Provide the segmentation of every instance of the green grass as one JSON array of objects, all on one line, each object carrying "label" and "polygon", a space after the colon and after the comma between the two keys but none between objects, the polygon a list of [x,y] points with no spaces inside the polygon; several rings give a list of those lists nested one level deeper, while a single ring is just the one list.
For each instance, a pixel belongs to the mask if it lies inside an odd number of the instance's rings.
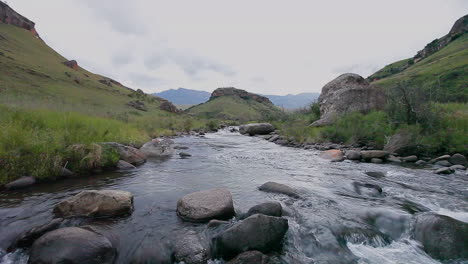
[{"label": "green grass", "polygon": [[202,118],[226,120],[234,120],[242,122],[266,120],[274,120],[282,117],[283,113],[280,109],[272,105],[258,102],[254,100],[246,100],[236,96],[223,96],[211,100],[205,103],[193,107],[187,110],[189,114]]},{"label": "green grass", "polygon": [[377,80],[388,77],[395,74],[400,72],[410,65],[407,64],[413,59],[405,59],[400,61],[387,65],[386,66],[369,77],[372,80]]},{"label": "green grass", "polygon": [[[425,92],[431,95],[433,101],[446,102],[456,101],[457,102],[466,102],[468,99],[468,34],[465,34],[454,41],[444,48],[428,57],[417,62],[403,71],[378,80],[373,82],[373,84],[391,89],[400,83],[404,82],[412,86],[425,86]],[[378,75],[385,70],[375,73]],[[404,63],[403,60],[397,63]]]}]

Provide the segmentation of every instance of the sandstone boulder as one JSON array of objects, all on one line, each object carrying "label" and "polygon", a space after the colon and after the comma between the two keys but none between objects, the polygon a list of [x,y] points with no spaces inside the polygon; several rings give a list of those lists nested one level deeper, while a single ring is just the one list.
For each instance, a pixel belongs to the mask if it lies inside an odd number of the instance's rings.
[{"label": "sandstone boulder", "polygon": [[153,140],[144,144],[140,149],[143,153],[149,157],[168,157],[174,155],[175,151],[173,147],[174,143],[172,140],[168,139],[153,139]]},{"label": "sandstone boulder", "polygon": [[367,80],[356,74],[347,73],[338,77],[324,86],[318,101],[320,105],[321,119],[315,121],[312,125],[317,126],[321,126],[333,124],[335,118],[351,112],[368,112],[372,110],[380,109],[384,106],[385,99],[382,91],[376,87],[371,86]]},{"label": "sandstone boulder", "polygon": [[229,219],[235,215],[232,197],[230,191],[224,188],[215,188],[217,189],[212,189],[188,194],[180,199],[177,204],[177,213],[179,217],[186,221],[195,222],[206,222],[212,219]]},{"label": "sandstone boulder", "polygon": [[57,263],[82,264],[112,264],[117,253],[111,242],[105,237],[89,230],[83,228],[73,227],[68,227],[55,230],[47,233],[34,242],[30,252],[29,264]]},{"label": "sandstone boulder", "polygon": [[239,127],[239,132],[242,134],[248,134],[252,136],[255,135],[265,135],[270,133],[274,131],[274,126],[268,123],[252,123],[254,124],[249,124],[243,125]]},{"label": "sandstone boulder", "polygon": [[133,210],[133,197],[130,192],[115,190],[86,190],[55,205],[54,210],[54,214],[59,217],[71,217],[75,216],[96,217],[109,217],[123,215],[131,213]]}]

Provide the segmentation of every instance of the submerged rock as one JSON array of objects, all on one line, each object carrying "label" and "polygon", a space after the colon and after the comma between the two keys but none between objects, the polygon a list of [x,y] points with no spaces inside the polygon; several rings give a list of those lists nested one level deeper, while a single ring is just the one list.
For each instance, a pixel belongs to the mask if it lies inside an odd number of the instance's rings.
[{"label": "submerged rock", "polygon": [[265,255],[259,251],[248,251],[238,255],[238,256],[231,260],[226,263],[227,264],[267,264],[268,260],[268,256]]},{"label": "submerged rock", "polygon": [[209,250],[202,242],[200,237],[195,233],[193,232],[178,238],[175,244],[174,249],[174,254],[176,262],[182,262],[186,264],[204,264],[208,262],[209,256]]},{"label": "submerged rock", "polygon": [[191,154],[184,152],[180,152],[179,155],[181,158],[187,158],[193,156]]},{"label": "submerged rock", "polygon": [[33,228],[28,231],[17,238],[17,239],[8,249],[9,253],[17,248],[26,248],[31,246],[36,239],[37,239],[46,233],[59,228],[63,221],[63,218],[57,218],[55,219],[54,219],[50,222],[46,224],[39,226]]},{"label": "submerged rock", "polygon": [[351,150],[347,150],[349,151],[346,151],[346,158],[350,160],[361,160],[362,156],[360,151]]},{"label": "submerged rock", "polygon": [[112,264],[116,256],[116,250],[112,245],[110,241],[105,237],[89,230],[83,228],[73,227],[68,227],[55,230],[47,233],[34,242],[30,252],[30,257],[28,263],[33,264],[55,263],[80,264]]},{"label": "submerged rock", "polygon": [[284,194],[295,198],[299,198],[300,197],[298,193],[292,188],[286,185],[274,182],[268,182],[259,187],[259,190],[262,191],[276,193]]},{"label": "submerged rock", "polygon": [[36,179],[33,177],[29,177],[29,176],[27,177],[22,177],[5,185],[5,188],[8,190],[12,190],[23,189],[31,186],[35,184],[36,183]]},{"label": "submerged rock", "polygon": [[118,169],[123,170],[129,170],[137,168],[133,165],[125,161],[121,160],[119,160],[116,166],[117,166]]},{"label": "submerged rock", "polygon": [[109,217],[123,215],[131,213],[133,210],[133,197],[130,192],[115,190],[86,190],[55,205],[54,210],[54,215],[61,217],[83,216],[88,217]]},{"label": "submerged rock", "polygon": [[168,139],[153,139],[153,140],[144,144],[140,149],[141,151],[149,157],[166,157],[171,156],[175,153],[175,149],[173,147],[174,143],[172,140]]},{"label": "submerged rock", "polygon": [[157,241],[147,241],[142,243],[144,244],[139,246],[131,260],[129,264],[173,264],[174,262],[172,251],[168,246],[161,243]]},{"label": "submerged rock", "polygon": [[418,215],[415,219],[413,236],[415,240],[419,241],[424,246],[424,250],[432,257],[439,260],[443,260],[468,259],[468,224],[457,220],[447,216],[430,213]]},{"label": "submerged rock", "polygon": [[233,226],[214,238],[213,240],[217,255],[229,258],[233,257],[243,252],[251,250],[257,250],[266,253],[281,248],[281,242],[288,229],[288,222],[285,218],[273,217],[259,214],[255,214],[240,222]]},{"label": "submerged rock", "polygon": [[353,183],[354,189],[357,194],[362,195],[370,196],[372,197],[381,196],[383,191],[381,187],[375,184],[366,183],[354,182]]},{"label": "submerged rock", "polygon": [[254,124],[249,124],[243,125],[239,127],[239,132],[242,134],[248,134],[252,136],[255,135],[265,135],[270,133],[274,131],[275,130],[273,125],[269,123],[252,123]]},{"label": "submerged rock", "polygon": [[177,204],[177,213],[179,217],[186,221],[195,222],[206,222],[212,219],[229,219],[235,215],[232,197],[230,191],[224,188],[217,188],[188,194],[180,199]]},{"label": "submerged rock", "polygon": [[250,208],[246,215],[246,217],[248,217],[255,214],[261,214],[270,216],[281,217],[282,215],[282,207],[280,203],[278,202],[266,202],[261,204],[251,207],[253,208]]}]

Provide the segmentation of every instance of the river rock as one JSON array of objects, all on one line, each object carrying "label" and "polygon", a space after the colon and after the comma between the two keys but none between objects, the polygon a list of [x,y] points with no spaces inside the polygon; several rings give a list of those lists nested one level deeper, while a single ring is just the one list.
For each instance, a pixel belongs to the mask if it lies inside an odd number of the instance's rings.
[{"label": "river rock", "polygon": [[144,241],[143,244],[138,247],[135,253],[130,262],[130,264],[173,264],[174,262],[173,253],[171,249],[166,245],[162,244],[161,242],[155,241]]},{"label": "river rock", "polygon": [[427,162],[423,160],[419,160],[414,163],[417,165],[422,166],[427,164]]},{"label": "river rock", "polygon": [[133,147],[123,145],[118,143],[112,142],[108,142],[104,143],[101,143],[110,146],[114,148],[119,152],[120,158],[122,160],[134,165],[137,165],[142,164],[146,162],[146,156],[144,153],[137,149]]},{"label": "river rock", "polygon": [[273,125],[269,123],[255,123],[251,124],[241,125],[239,128],[239,132],[242,134],[248,134],[252,136],[255,135],[265,135],[270,133],[274,131],[275,130]]},{"label": "river rock", "polygon": [[235,256],[243,252],[251,250],[257,250],[266,253],[280,248],[282,240],[288,229],[288,222],[285,218],[274,217],[258,214],[249,217],[233,226],[214,238],[213,240],[215,246],[216,252],[219,256],[230,258]]},{"label": "river rock", "polygon": [[227,264],[267,264],[268,260],[268,256],[265,255],[259,251],[248,251],[238,255],[238,256],[231,260],[226,263]]},{"label": "river rock", "polygon": [[424,247],[424,250],[431,256],[436,259],[440,260],[467,259],[468,257],[468,224],[457,220],[447,216],[429,213],[418,215],[415,219],[413,235],[415,240],[419,241]]},{"label": "river rock", "polygon": [[372,163],[377,164],[382,164],[383,162],[383,160],[379,158],[373,158],[369,161]]},{"label": "river rock", "polygon": [[177,204],[177,213],[179,217],[186,221],[195,222],[206,222],[212,219],[229,219],[235,215],[232,197],[230,191],[224,188],[218,188],[191,193],[186,195],[180,199]]},{"label": "river rock", "polygon": [[444,155],[439,157],[438,157],[429,161],[429,163],[433,164],[437,162],[437,161],[446,160],[450,159],[452,157],[449,155]]},{"label": "river rock", "polygon": [[350,160],[361,160],[362,156],[360,151],[353,150],[350,150],[346,151],[346,158]]},{"label": "river rock", "polygon": [[181,158],[187,158],[193,156],[191,154],[184,152],[180,152],[179,155]]},{"label": "river rock", "polygon": [[54,230],[59,228],[62,223],[64,219],[62,218],[57,218],[55,219],[54,219],[50,222],[46,224],[39,226],[33,228],[28,231],[17,238],[15,242],[8,248],[8,252],[14,251],[17,248],[26,248],[30,247],[33,243],[33,242],[46,233]]},{"label": "river rock", "polygon": [[362,158],[366,160],[370,160],[374,158],[382,159],[386,159],[389,155],[389,152],[380,150],[368,150],[366,151],[361,151]]},{"label": "river rock", "polygon": [[415,155],[410,155],[412,156],[403,157],[400,159],[406,162],[416,162],[418,159],[419,158]]},{"label": "river rock", "polygon": [[389,162],[396,163],[400,163],[402,162],[400,158],[393,156],[395,155],[390,155],[387,157],[387,161]]},{"label": "river rock", "polygon": [[112,264],[116,256],[116,250],[107,238],[98,234],[83,228],[73,227],[68,227],[55,230],[45,234],[34,242],[30,251],[30,257],[28,263],[33,264],[55,263],[80,264]]},{"label": "river rock", "polygon": [[316,121],[311,125],[316,126],[321,126],[333,124],[336,118],[350,112],[368,112],[376,109],[380,109],[385,105],[384,102],[383,92],[376,87],[370,85],[369,82],[357,74],[347,73],[338,77],[324,86],[318,101],[320,105],[321,119]]},{"label": "river rock", "polygon": [[174,249],[174,257],[177,262],[182,262],[186,264],[206,264],[209,258],[209,249],[205,246],[203,244],[199,236],[195,232],[191,232],[178,238],[175,244]]},{"label": "river rock", "polygon": [[467,159],[464,155],[460,154],[455,154],[449,158],[449,162],[454,165],[461,165],[466,166],[468,164]]},{"label": "river rock", "polygon": [[153,139],[153,140],[144,144],[140,149],[143,153],[149,157],[167,157],[172,156],[175,152],[175,151],[173,147],[174,143],[172,140],[168,139]]},{"label": "river rock", "polygon": [[449,168],[456,171],[457,170],[466,170],[466,167],[462,165],[454,165],[450,167]]},{"label": "river rock", "polygon": [[445,167],[449,167],[453,165],[447,160],[440,160],[434,163],[436,164],[433,165]]},{"label": "river rock", "polygon": [[5,185],[5,188],[8,190],[12,190],[23,189],[31,186],[35,184],[36,183],[36,179],[33,177],[29,177],[22,177],[9,183]]},{"label": "river rock", "polygon": [[454,170],[452,168],[448,167],[445,167],[438,169],[434,171],[434,173],[439,174],[450,174],[454,173]]},{"label": "river rock", "polygon": [[272,142],[274,142],[278,140],[279,138],[280,140],[280,136],[278,135],[274,135],[267,141]]},{"label": "river rock", "polygon": [[133,165],[123,160],[119,160],[116,166],[117,166],[118,169],[123,170],[129,170],[137,168]]},{"label": "river rock", "polygon": [[284,194],[295,198],[299,198],[300,197],[296,190],[286,185],[274,182],[268,182],[259,187],[259,190],[262,191],[276,193]]},{"label": "river rock", "polygon": [[251,207],[253,208],[250,208],[246,215],[246,217],[248,217],[255,214],[261,214],[270,216],[281,217],[282,215],[282,207],[280,203],[278,202],[266,202],[261,204]]},{"label": "river rock", "polygon": [[333,149],[334,150],[330,150],[322,152],[320,155],[321,158],[329,160],[332,162],[340,162],[344,160],[345,159],[344,156],[343,152],[341,150]]},{"label": "river rock", "polygon": [[133,211],[133,197],[131,193],[126,191],[112,190],[86,190],[55,205],[54,210],[54,214],[59,217],[85,216],[86,217],[110,217],[129,214]]}]

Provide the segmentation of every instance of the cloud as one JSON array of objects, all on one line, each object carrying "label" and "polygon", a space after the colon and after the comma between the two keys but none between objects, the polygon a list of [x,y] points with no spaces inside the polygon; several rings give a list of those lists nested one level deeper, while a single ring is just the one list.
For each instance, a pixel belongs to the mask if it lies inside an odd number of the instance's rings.
[{"label": "cloud", "polygon": [[148,88],[152,88],[155,86],[166,84],[167,82],[166,80],[155,77],[148,74],[140,73],[130,73],[129,77],[132,84]]},{"label": "cloud", "polygon": [[121,66],[131,64],[133,61],[134,63],[134,57],[129,53],[120,52],[116,54],[112,57],[112,63],[117,66]]}]

